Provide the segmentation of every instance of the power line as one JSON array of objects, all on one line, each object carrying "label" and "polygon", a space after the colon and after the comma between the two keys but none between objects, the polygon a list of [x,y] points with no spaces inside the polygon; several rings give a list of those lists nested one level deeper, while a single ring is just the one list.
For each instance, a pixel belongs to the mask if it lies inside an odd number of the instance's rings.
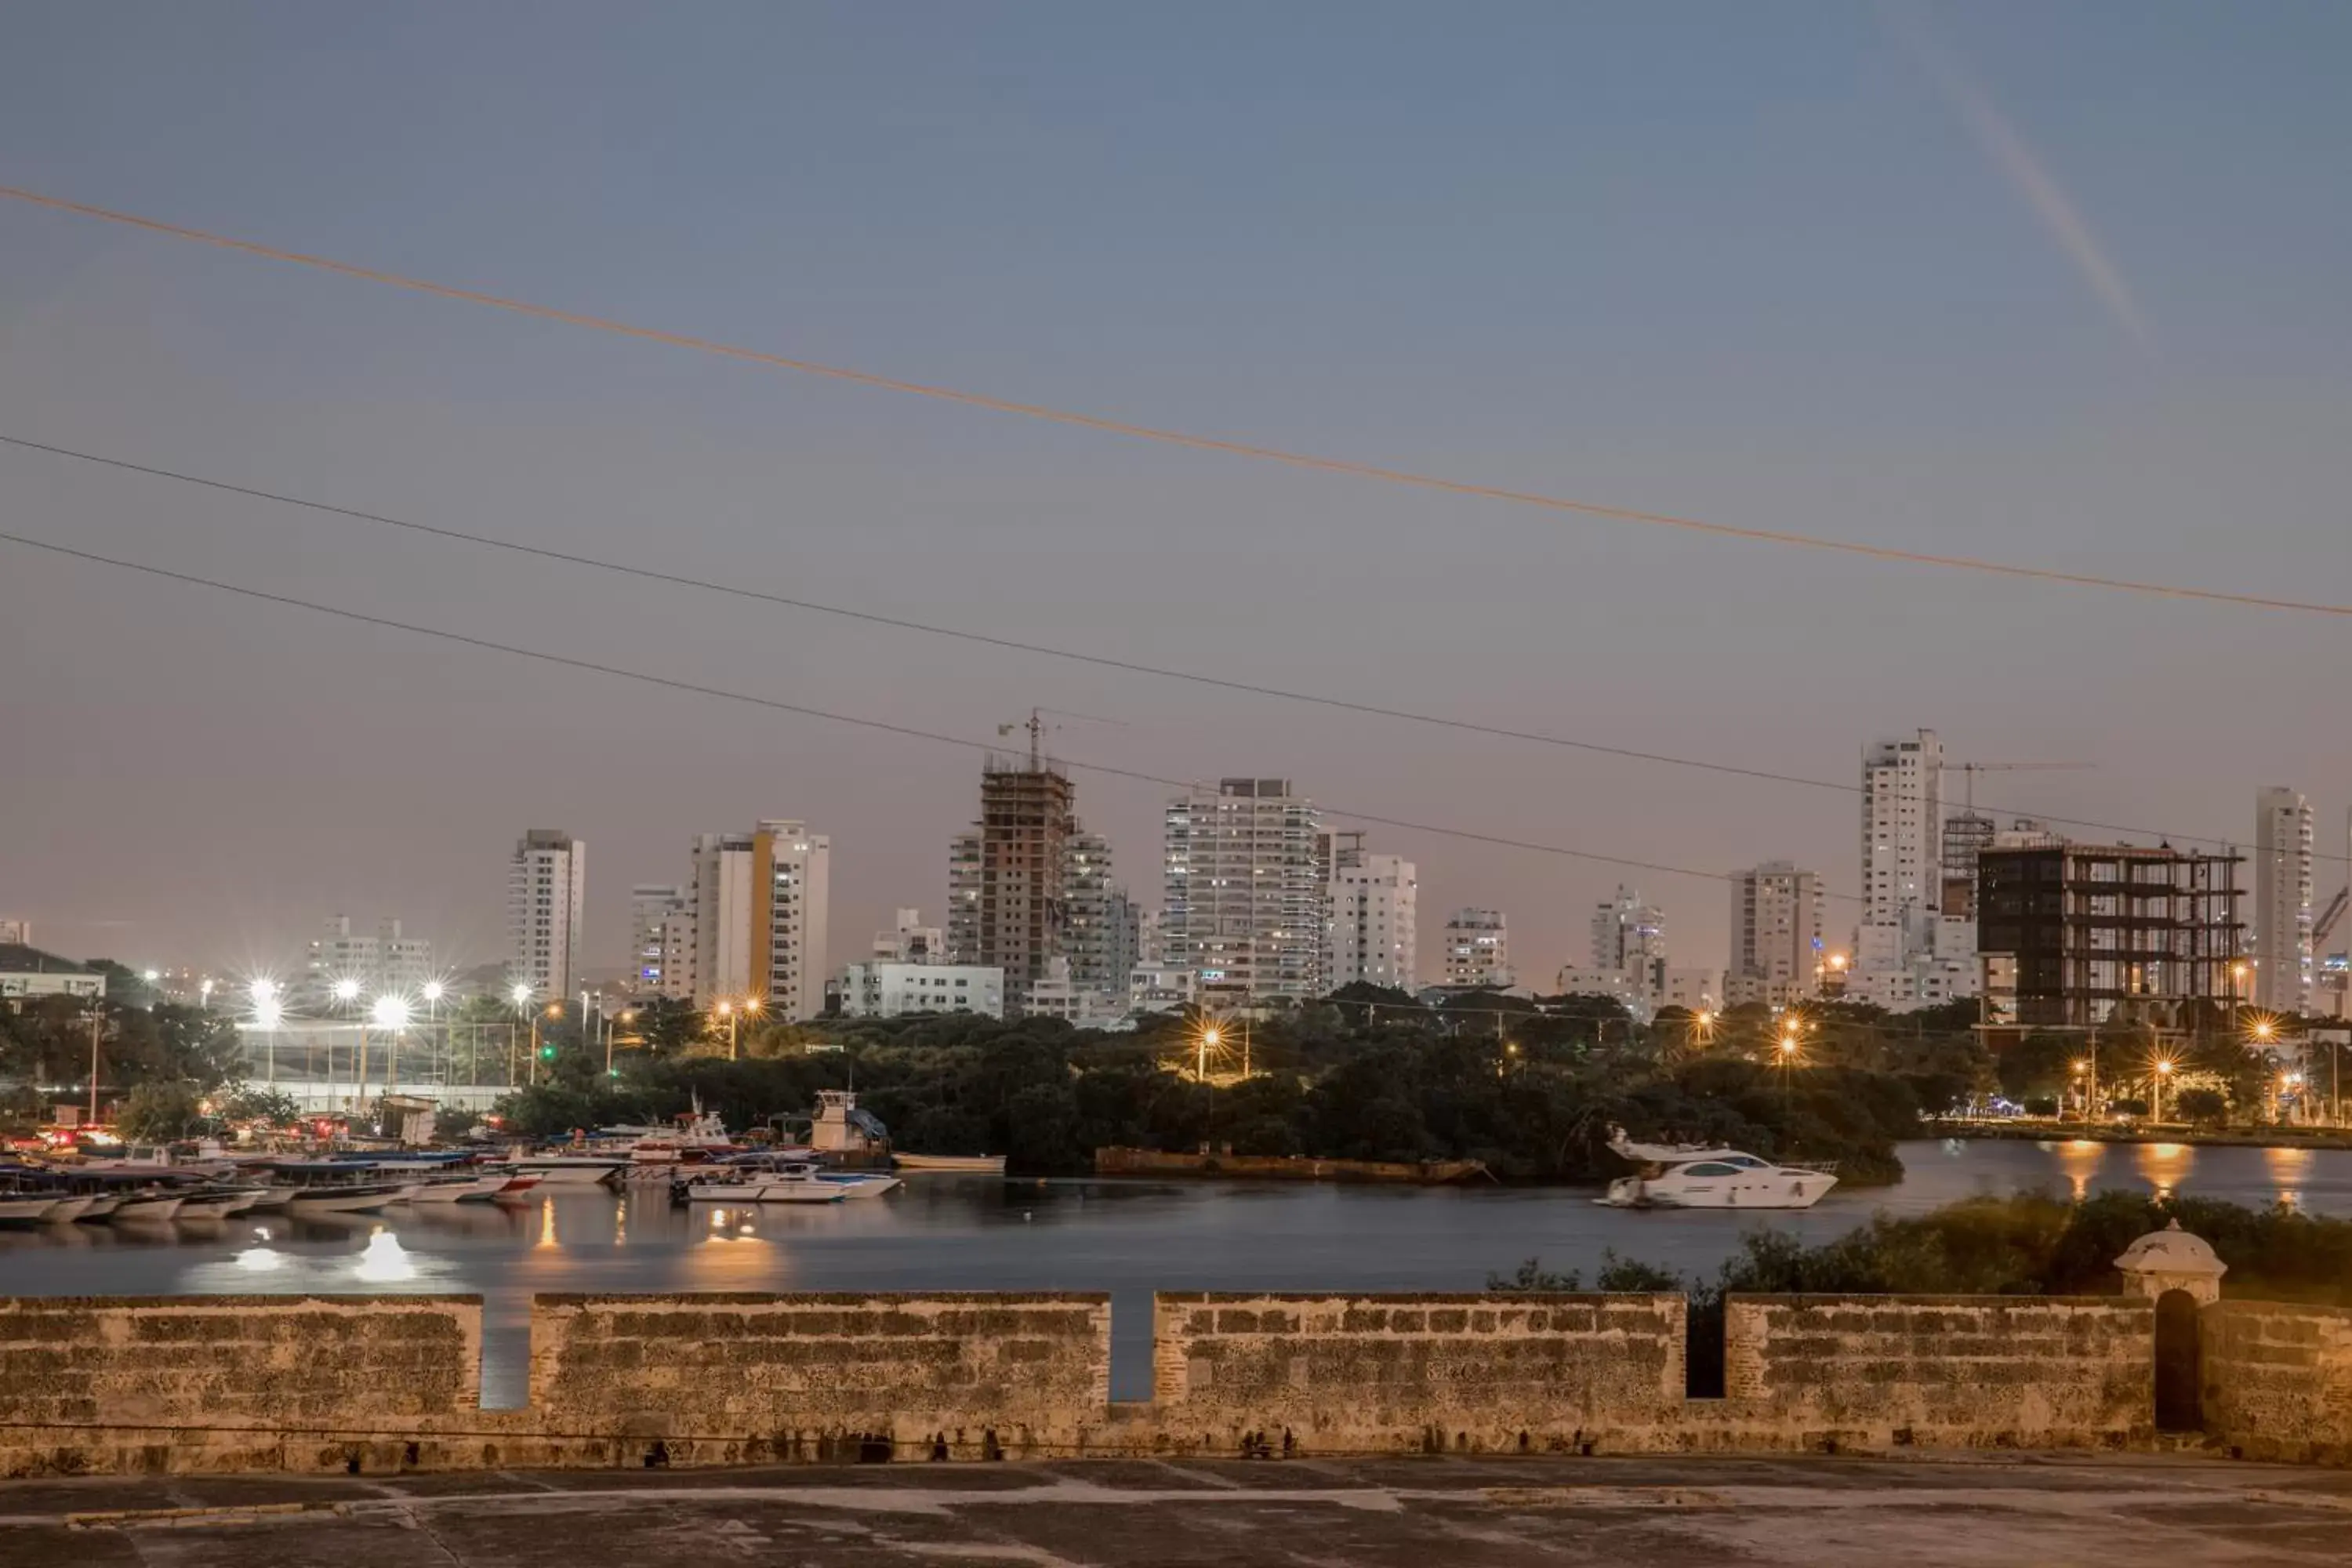
[{"label": "power line", "polygon": [[1712,536],[1853,554],[1885,562],[1948,568],[2073,585],[2287,612],[2352,617],[2352,606],[2111,577],[1717,522],[1666,513],[1580,500],[1149,426],[781,354],[390,272],[2,184],[1,198],[390,287],[773,368],[1136,439],[1425,490]]},{"label": "power line", "polygon": [[[1612,745],[1183,670],[875,613],[558,550],[279,492],[0,433],[0,444],[350,520],[640,579],[1048,658],[1294,702],[1629,760],[1858,795],[1867,792],[1856,784]],[[2229,839],[2056,816],[1988,803],[1983,811],[2032,816],[2048,823],[2192,843],[2226,844]],[[2315,858],[2345,862],[2351,858],[2314,850]]]},{"label": "power line", "polygon": [[[983,752],[995,751],[997,744],[749,694],[373,615],[87,551],[10,532],[0,532],[0,542],[355,622],[689,693]],[[1334,817],[1516,849],[1658,873],[1730,882],[1735,876],[1350,810],[1327,802],[1322,809]],[[1196,782],[1108,765],[1060,759],[1074,770],[1190,791]],[[1859,895],[1826,892],[1822,896],[1861,902]]]}]

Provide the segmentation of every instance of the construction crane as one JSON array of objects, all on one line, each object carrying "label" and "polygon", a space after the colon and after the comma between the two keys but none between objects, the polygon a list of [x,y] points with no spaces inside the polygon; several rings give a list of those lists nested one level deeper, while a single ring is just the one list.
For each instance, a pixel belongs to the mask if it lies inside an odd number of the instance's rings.
[{"label": "construction crane", "polygon": [[2083,762],[2008,762],[1980,763],[1965,762],[1945,764],[1947,771],[1957,769],[1964,773],[1964,810],[1974,815],[1973,790],[1975,775],[1983,772],[2050,771],[2077,771],[2095,768],[2098,764]]},{"label": "construction crane", "polygon": [[2352,902],[2352,886],[2337,891],[2314,922],[2312,944],[2315,954],[2322,952],[2326,942]]},{"label": "construction crane", "polygon": [[1026,722],[1000,723],[997,727],[997,735],[1003,739],[1024,729],[1029,733],[1030,771],[1038,771],[1044,764],[1043,741],[1045,731],[1061,730],[1062,724],[1047,722],[1047,716],[1115,727],[1126,727],[1125,721],[1045,708],[1033,708]]}]

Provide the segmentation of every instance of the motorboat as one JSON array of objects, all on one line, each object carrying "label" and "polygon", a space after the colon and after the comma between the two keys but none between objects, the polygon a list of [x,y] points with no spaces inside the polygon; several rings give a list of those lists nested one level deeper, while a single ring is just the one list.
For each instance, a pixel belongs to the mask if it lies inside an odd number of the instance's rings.
[{"label": "motorboat", "polygon": [[1738,1150],[1722,1147],[1649,1144],[1633,1142],[1618,1132],[1608,1144],[1612,1151],[1640,1167],[1636,1173],[1612,1181],[1605,1195],[1593,1201],[1612,1207],[1799,1209],[1811,1208],[1838,1183],[1833,1166],[1802,1163],[1781,1165]]},{"label": "motorboat", "polygon": [[425,1181],[412,1201],[420,1205],[441,1205],[491,1201],[519,1183],[526,1192],[539,1183],[536,1176],[521,1176],[500,1169],[484,1173],[460,1173]]},{"label": "motorboat", "polygon": [[516,1173],[533,1175],[547,1186],[573,1186],[616,1183],[622,1179],[633,1162],[626,1156],[556,1152],[518,1155],[511,1163]]},{"label": "motorboat", "polygon": [[173,1217],[182,1220],[225,1218],[248,1210],[259,1197],[259,1189],[244,1186],[200,1185],[184,1188],[181,1205]]},{"label": "motorboat", "polygon": [[1006,1155],[929,1155],[893,1151],[892,1158],[895,1169],[905,1173],[949,1173],[1002,1175],[1005,1170]]},{"label": "motorboat", "polygon": [[769,1157],[755,1157],[709,1168],[672,1182],[673,1199],[681,1202],[835,1204],[852,1196],[849,1184],[826,1178],[814,1163],[805,1161],[778,1161]]},{"label": "motorboat", "polygon": [[904,1184],[898,1176],[881,1173],[839,1172],[820,1172],[818,1181],[843,1188],[845,1199],[861,1199],[883,1196]]},{"label": "motorboat", "polygon": [[644,1167],[658,1167],[657,1174],[667,1173],[670,1166],[706,1163],[733,1152],[736,1146],[719,1116],[698,1110],[678,1116],[676,1128],[600,1128],[599,1141],[629,1138],[628,1153],[632,1176],[647,1173]]}]

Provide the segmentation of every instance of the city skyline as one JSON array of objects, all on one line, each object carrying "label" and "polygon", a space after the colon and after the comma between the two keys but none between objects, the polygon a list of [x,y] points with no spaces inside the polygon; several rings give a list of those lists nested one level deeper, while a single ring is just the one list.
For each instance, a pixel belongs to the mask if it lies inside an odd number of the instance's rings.
[{"label": "city skyline", "polygon": [[[299,27],[39,13],[0,72],[20,185],[625,320],[1173,428],[1794,533],[2305,598],[2352,599],[2340,559],[2347,219],[2323,201],[2343,109],[2325,63],[2352,41],[2340,13],[2283,14],[2255,46],[2199,7],[2158,5],[2164,26],[2095,15],[1937,16],[1941,37],[2098,241],[2064,247],[1885,28],[1500,12],[1475,36],[1412,16],[1358,36],[1266,22],[1255,50],[1221,57],[1154,18],[1069,16],[1016,37],[961,19],[918,37],[868,16],[599,37],[488,17],[457,62],[411,17],[349,18],[328,117],[283,85],[313,80]],[[1857,744],[1932,721],[1958,755],[2094,760],[2098,772],[1982,781],[1988,814],[2094,817],[2244,846],[2249,788],[2284,779],[2336,824],[2352,785],[2299,683],[2246,683],[2201,650],[2217,637],[2282,668],[2326,668],[2334,628],[2242,607],[2172,603],[1521,512],[804,383],[189,247],[12,204],[0,210],[0,431],[424,521],[1133,661],[1845,784]],[[840,845],[833,951],[933,892],[939,836],[970,816],[963,766],[927,745],[542,668],[16,551],[0,570],[0,652],[27,670],[17,722],[77,739],[0,757],[0,795],[34,810],[0,849],[0,903],[67,954],[236,963],[338,909],[396,910],[453,964],[503,956],[495,865],[521,824],[561,822],[599,847],[585,950],[625,952],[630,883],[672,881],[680,825],[752,822],[783,801]],[[1856,892],[1852,796],[1417,727],[714,600],[8,450],[0,468],[26,535],[450,630],[976,740],[1042,702],[1084,713],[1056,742],[1071,757],[1168,776],[1290,776],[1344,828],[1349,809],[1722,872],[1782,858]],[[1360,823],[1417,868],[1425,909],[1502,908],[1531,973],[1575,955],[1589,910],[1630,877],[1671,914],[1678,955],[1714,962],[1728,942],[1721,886]],[[1087,818],[1132,869],[1157,842],[1160,785],[1089,778]],[[810,154],[875,77],[908,83],[855,146]],[[1556,63],[1601,51],[1622,65],[1606,91],[1560,93]],[[645,121],[644,70],[719,84]],[[564,127],[614,114],[626,156],[591,159]],[[1214,136],[1163,89],[1171,65],[1222,105]],[[1454,72],[1489,83],[1459,113],[1413,110]],[[2184,200],[2225,220],[2182,228]]]}]

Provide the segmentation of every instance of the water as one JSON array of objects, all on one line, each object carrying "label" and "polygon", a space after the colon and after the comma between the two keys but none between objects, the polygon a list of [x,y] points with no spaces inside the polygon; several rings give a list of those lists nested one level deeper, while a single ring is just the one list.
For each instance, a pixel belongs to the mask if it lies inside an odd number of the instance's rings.
[{"label": "water", "polygon": [[1964,1196],[2040,1189],[2063,1195],[2106,1190],[2179,1191],[2258,1206],[2284,1199],[2315,1214],[2352,1217],[2352,1152],[1983,1141],[1905,1144],[1906,1180],[1896,1187],[1838,1191],[1812,1210],[1776,1215],[1628,1212],[1594,1206],[1590,1191],[1470,1186],[1433,1189],[1182,1182],[1010,1182],[924,1175],[886,1197],[823,1207],[673,1208],[659,1184],[615,1195],[593,1187],[541,1196],[526,1208],[432,1205],[341,1220],[292,1220],[281,1215],[172,1226],[79,1226],[0,1232],[0,1294],[147,1296],[254,1292],[446,1292],[486,1298],[484,1398],[500,1405],[523,1399],[529,1296],[536,1292],[995,1289],[1107,1290],[1113,1296],[1113,1395],[1126,1399],[1150,1393],[1150,1296],[1155,1289],[1469,1290],[1532,1256],[1552,1269],[1594,1269],[1604,1248],[1691,1273],[1711,1274],[1749,1227],[1767,1223],[1816,1241],[1840,1235],[1875,1212],[1918,1213]]}]

